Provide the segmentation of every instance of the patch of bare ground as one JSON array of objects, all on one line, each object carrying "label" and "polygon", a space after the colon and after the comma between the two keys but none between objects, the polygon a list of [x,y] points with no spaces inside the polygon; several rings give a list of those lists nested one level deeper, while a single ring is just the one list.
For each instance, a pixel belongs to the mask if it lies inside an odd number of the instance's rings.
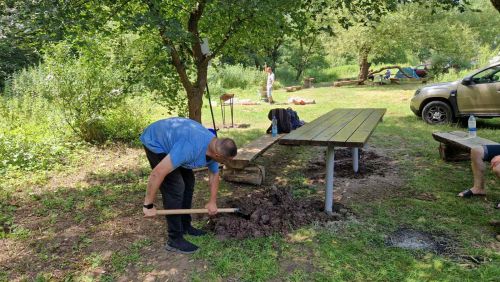
[{"label": "patch of bare ground", "polygon": [[[52,174],[46,186],[32,187],[33,196],[13,199],[17,207],[13,225],[29,231],[27,238],[9,238],[0,240],[0,271],[7,272],[9,280],[16,281],[35,278],[39,273],[50,273],[53,280],[62,280],[70,276],[74,277],[87,276],[99,280],[110,274],[120,281],[187,281],[189,273],[206,270],[206,263],[199,260],[195,261],[189,256],[164,251],[166,232],[164,219],[145,220],[142,216],[141,206],[149,170],[143,150],[124,147],[115,147],[104,149],[92,149],[88,155],[82,158],[75,170]],[[286,234],[303,225],[340,221],[353,216],[346,206],[353,202],[367,202],[394,196],[403,182],[398,178],[394,162],[381,151],[370,148],[361,151],[360,170],[358,174],[353,173],[349,149],[336,149],[335,207],[336,217],[327,217],[322,211],[324,192],[324,148],[301,149],[275,145],[257,160],[266,167],[266,181],[261,187],[229,183],[227,191],[221,191],[219,207],[247,204],[253,228],[246,228],[247,222],[237,222],[243,218],[232,219],[234,215],[218,215],[207,227],[215,232],[219,238],[231,237],[244,238],[279,233]],[[208,192],[206,172],[197,172],[196,177],[202,188],[195,191],[194,207],[203,207]],[[149,243],[136,250],[138,257],[126,262],[120,272],[113,261],[132,252],[131,245],[145,240]],[[311,270],[313,266],[306,260],[293,259],[282,262],[282,268],[287,271],[296,269]],[[299,189],[312,189],[305,198],[293,196],[296,191],[290,180],[294,175],[302,175],[306,182]],[[207,222],[207,216],[197,216],[198,224]],[[64,201],[51,207],[51,200]],[[73,198],[70,207],[63,202]],[[231,230],[234,225],[238,226],[236,234]],[[97,188],[101,189],[97,193],[91,192]],[[161,199],[156,204],[161,207]]]},{"label": "patch of bare ground", "polygon": [[[347,206],[354,202],[361,203],[390,198],[400,195],[400,191],[404,185],[404,180],[399,172],[397,161],[389,157],[389,151],[370,146],[359,150],[359,172],[354,174],[351,149],[347,148],[339,148],[335,149],[334,180],[334,200]],[[266,167],[266,185],[279,185],[288,186],[290,179],[289,174],[298,173],[304,178],[303,186],[312,188],[321,200],[323,199],[325,190],[326,166],[325,160],[326,148],[322,147],[309,147],[306,152],[295,147],[275,146],[263,154],[268,160],[261,160]],[[272,164],[281,164],[276,166]]]},{"label": "patch of bare ground", "polygon": [[[70,277],[90,277],[98,280],[109,275],[121,281],[187,281],[189,273],[196,268],[189,256],[164,251],[166,232],[164,218],[146,219],[142,217],[141,205],[145,189],[145,175],[149,172],[143,150],[118,146],[113,148],[93,149],[80,160],[76,169],[54,173],[46,185],[31,188],[30,197],[14,197],[11,203],[17,207],[15,212],[13,226],[19,230],[28,230],[27,235],[22,238],[13,236],[0,240],[0,272],[6,273],[9,281],[31,280],[43,273],[55,281],[60,281]],[[125,257],[125,263],[135,242],[148,241],[145,246],[135,251],[140,258],[130,260],[123,271],[117,271],[113,261],[120,257]],[[102,193],[95,194],[87,192],[98,187],[102,188]],[[69,198],[77,199],[69,207],[65,205]],[[116,191],[107,187],[120,187]]]},{"label": "patch of bare ground", "polygon": [[77,186],[87,187],[99,183],[97,175],[108,173],[127,173],[131,170],[138,170],[141,168],[140,163],[145,164],[144,149],[132,148],[122,145],[117,145],[103,148],[92,147],[79,162],[78,166],[58,173],[51,176],[47,185],[43,187],[44,191],[48,189],[55,189],[62,187],[73,188]]}]

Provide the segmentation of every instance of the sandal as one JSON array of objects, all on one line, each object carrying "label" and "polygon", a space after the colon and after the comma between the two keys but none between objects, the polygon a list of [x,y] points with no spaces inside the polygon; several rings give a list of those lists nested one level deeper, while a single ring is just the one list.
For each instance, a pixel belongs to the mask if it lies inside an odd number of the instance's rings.
[{"label": "sandal", "polygon": [[477,194],[473,193],[471,189],[467,189],[469,190],[466,190],[462,192],[461,191],[462,195],[463,196],[457,195],[459,197],[466,198],[470,198],[474,196],[486,196],[486,194]]}]

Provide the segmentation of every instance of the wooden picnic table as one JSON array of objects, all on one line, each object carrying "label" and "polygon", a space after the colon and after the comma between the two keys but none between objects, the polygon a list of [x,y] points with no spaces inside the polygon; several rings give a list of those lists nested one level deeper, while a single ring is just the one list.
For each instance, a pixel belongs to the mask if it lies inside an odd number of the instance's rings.
[{"label": "wooden picnic table", "polygon": [[331,111],[295,130],[281,138],[278,142],[282,145],[302,145],[323,146],[327,146],[326,171],[326,183],[325,212],[331,214],[333,209],[333,193],[334,171],[334,147],[348,147],[352,148],[353,158],[353,168],[354,172],[358,172],[359,166],[359,153],[358,149],[363,147],[387,110],[383,108],[339,108]]}]

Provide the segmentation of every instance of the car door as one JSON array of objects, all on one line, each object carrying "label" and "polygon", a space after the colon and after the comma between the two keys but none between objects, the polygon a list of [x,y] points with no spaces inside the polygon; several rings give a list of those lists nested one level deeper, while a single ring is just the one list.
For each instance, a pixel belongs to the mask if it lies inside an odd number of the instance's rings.
[{"label": "car door", "polygon": [[500,64],[492,67],[475,74],[472,76],[468,85],[460,84],[457,89],[457,100],[459,111],[462,113],[472,113],[488,115],[493,114],[500,114]]}]

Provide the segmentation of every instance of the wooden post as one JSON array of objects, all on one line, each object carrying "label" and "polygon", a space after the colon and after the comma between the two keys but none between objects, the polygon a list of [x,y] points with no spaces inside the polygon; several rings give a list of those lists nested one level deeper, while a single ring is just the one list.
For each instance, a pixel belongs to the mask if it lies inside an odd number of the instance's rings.
[{"label": "wooden post", "polygon": [[439,152],[441,159],[445,160],[446,161],[461,161],[470,160],[470,151],[459,147],[447,144],[440,143],[439,148]]}]

